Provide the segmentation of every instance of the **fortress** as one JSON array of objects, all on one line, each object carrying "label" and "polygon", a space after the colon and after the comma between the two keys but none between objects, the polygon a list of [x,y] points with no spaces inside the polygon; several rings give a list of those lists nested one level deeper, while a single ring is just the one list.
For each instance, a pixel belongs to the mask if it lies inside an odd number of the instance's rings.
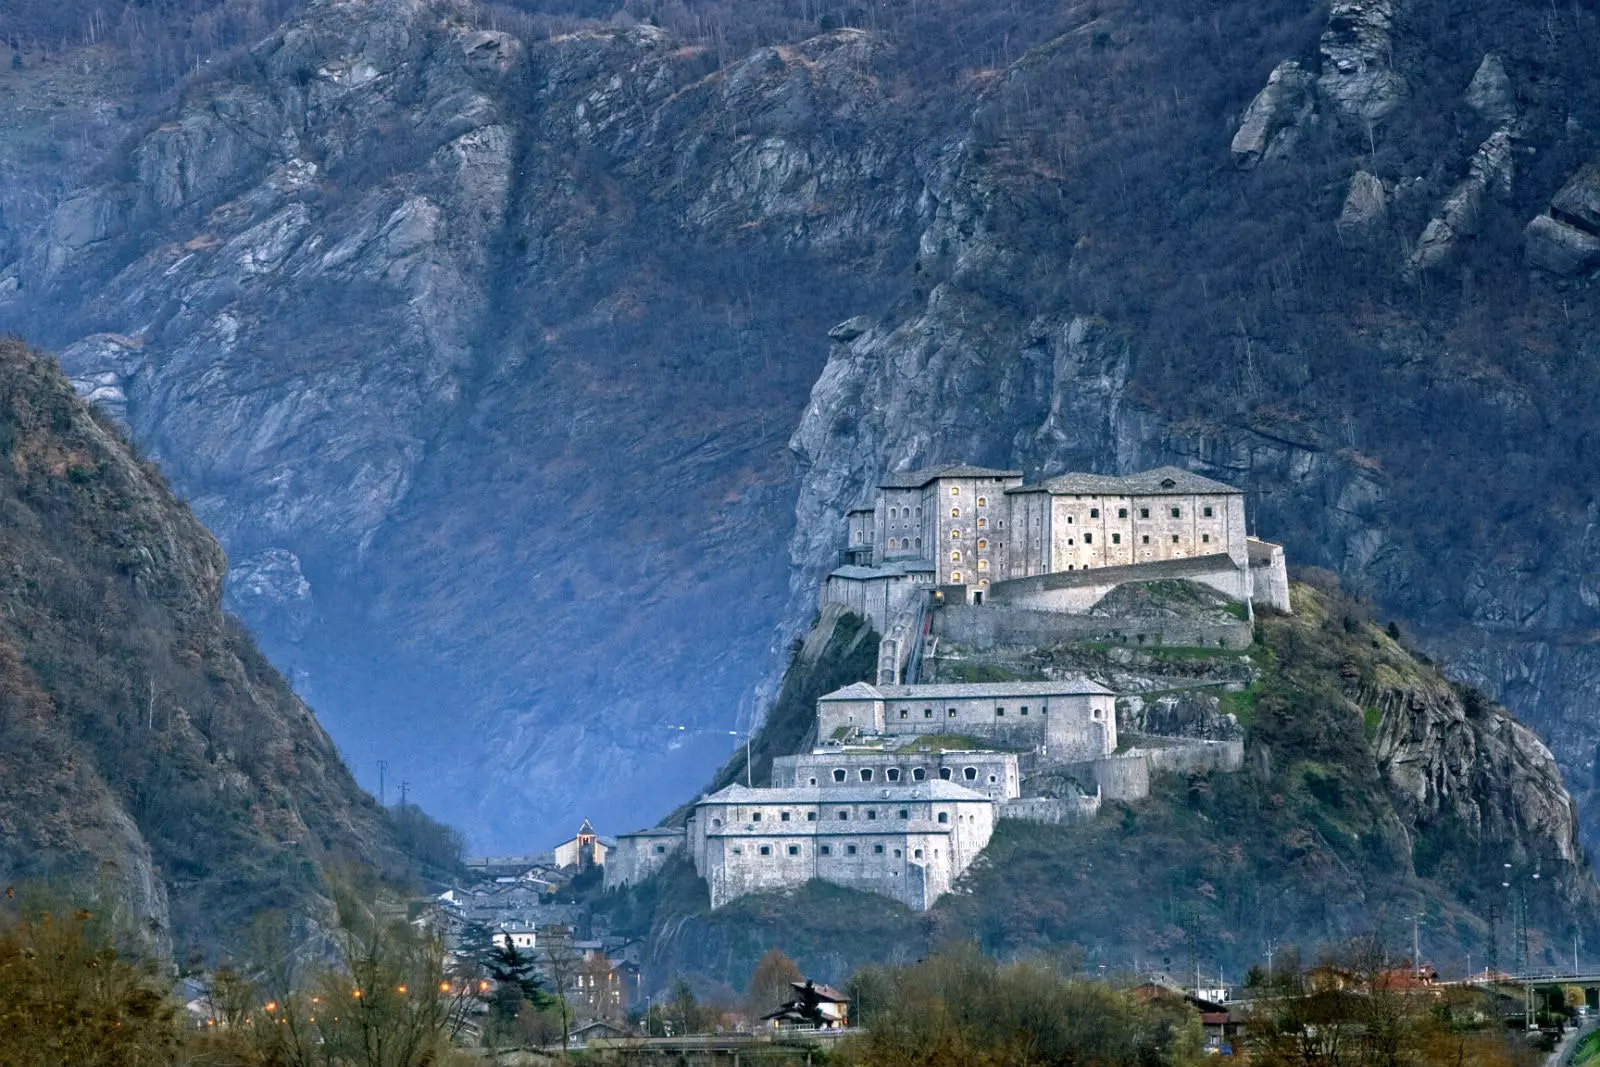
[{"label": "fortress", "polygon": [[[824,626],[850,611],[866,619],[880,635],[878,677],[821,696],[808,750],[774,759],[770,787],[729,786],[698,801],[685,826],[621,835],[605,874],[607,888],[639,881],[685,850],[716,908],[744,894],[794,887],[816,878],[885,895],[922,911],[947,892],[986,845],[999,818],[1068,823],[1094,817],[1103,798],[1135,799],[1148,791],[1150,775],[1164,770],[1237,769],[1242,759],[1241,741],[1152,737],[1119,751],[1117,693],[1079,674],[1027,681],[921,682],[941,632],[969,643],[1059,643],[1105,632],[1111,640],[1166,641],[1162,628],[1119,619],[1103,607],[1119,587],[1178,579],[1215,592],[1205,594],[1241,610],[1220,624],[1171,625],[1177,642],[1224,648],[1248,647],[1248,617],[1256,604],[1290,610],[1283,549],[1248,535],[1243,492],[1216,481],[1170,466],[1124,477],[1071,473],[1026,486],[1020,472],[959,465],[888,475],[871,505],[849,510],[843,564],[828,576],[821,593]],[[1033,791],[1029,781],[1069,784]]]}]

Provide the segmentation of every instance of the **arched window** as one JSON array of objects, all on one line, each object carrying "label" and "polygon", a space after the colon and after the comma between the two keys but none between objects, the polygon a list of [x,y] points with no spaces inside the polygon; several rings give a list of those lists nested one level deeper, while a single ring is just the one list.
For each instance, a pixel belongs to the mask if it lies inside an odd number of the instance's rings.
[{"label": "arched window", "polygon": [[890,768],[886,770],[886,779],[891,782],[898,782],[900,779],[901,773],[898,768]]},{"label": "arched window", "polygon": [[986,571],[988,568],[988,560],[979,560],[977,564],[977,569],[980,571]]},{"label": "arched window", "polygon": [[951,768],[946,767],[940,769],[940,778],[943,780],[950,780],[952,777],[952,772]]},{"label": "arched window", "polygon": [[864,782],[870,782],[873,778],[873,768],[860,768],[860,779]]},{"label": "arched window", "polygon": [[961,532],[958,528],[951,531],[951,538],[954,540],[959,540],[961,536]]},{"label": "arched window", "polygon": [[964,778],[969,781],[975,781],[978,776],[978,769],[970,766],[963,769]]},{"label": "arched window", "polygon": [[719,818],[712,818],[712,826],[715,828],[720,828],[722,825],[722,820]]},{"label": "arched window", "polygon": [[960,518],[960,509],[957,507],[951,509],[951,518]]},{"label": "arched window", "polygon": [[833,775],[835,782],[842,783],[846,780],[846,771],[842,768],[833,770]]},{"label": "arched window", "polygon": [[979,550],[985,549],[989,546],[986,539],[979,539],[977,546]]},{"label": "arched window", "polygon": [[957,572],[952,572],[951,579],[952,583],[959,583],[963,580],[961,574],[958,570]]},{"label": "arched window", "polygon": [[959,496],[960,492],[960,488],[953,486],[950,490],[950,494],[953,498]]},{"label": "arched window", "polygon": [[948,813],[940,811],[937,816],[937,822],[941,824],[946,824],[949,822]]},{"label": "arched window", "polygon": [[915,540],[915,548],[920,549],[922,546],[922,540],[919,536]]},{"label": "arched window", "polygon": [[919,859],[923,858],[923,849],[915,849],[914,852],[914,858]]},{"label": "arched window", "polygon": [[961,559],[961,553],[958,551],[952,551],[951,556],[951,561],[959,563]]},{"label": "arched window", "polygon": [[923,781],[926,777],[926,772],[924,768],[919,767],[913,769],[912,776],[914,781]]},{"label": "arched window", "polygon": [[987,502],[985,497],[981,496],[977,498],[977,506],[982,507],[986,506]]}]

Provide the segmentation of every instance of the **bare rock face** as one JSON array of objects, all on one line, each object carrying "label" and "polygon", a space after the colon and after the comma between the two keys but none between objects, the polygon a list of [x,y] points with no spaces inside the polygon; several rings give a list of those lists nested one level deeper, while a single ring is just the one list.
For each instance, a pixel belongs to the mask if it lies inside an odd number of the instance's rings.
[{"label": "bare rock face", "polygon": [[1353,174],[1337,223],[1340,233],[1352,237],[1364,237],[1383,223],[1387,215],[1388,195],[1383,183],[1379,178],[1364,169]]},{"label": "bare rock face", "polygon": [[1515,92],[1500,57],[1492,53],[1484,56],[1466,90],[1466,101],[1470,107],[1485,119],[1497,127],[1509,127],[1517,120]]},{"label": "bare rock face", "polygon": [[1553,199],[1548,213],[1537,216],[1528,224],[1524,236],[1525,257],[1529,265],[1559,276],[1573,276],[1600,266],[1600,164],[1589,164],[1569,179]]},{"label": "bare rock face", "polygon": [[1496,194],[1504,196],[1509,193],[1514,174],[1511,133],[1504,129],[1497,131],[1480,146],[1470,162],[1468,176],[1456,186],[1424,229],[1408,261],[1408,267],[1413,273],[1434,270],[1446,264],[1458,249],[1460,242],[1479,233],[1487,198]]},{"label": "bare rock face", "polygon": [[1353,118],[1371,123],[1383,120],[1404,101],[1408,89],[1403,76],[1393,68],[1394,27],[1397,5],[1391,0],[1337,0],[1331,8],[1326,29],[1320,40],[1321,71],[1318,80],[1319,91],[1340,111]]},{"label": "bare rock face", "polygon": [[1313,118],[1316,99],[1316,79],[1295,60],[1285,60],[1272,70],[1266,85],[1246,109],[1230,146],[1236,166],[1250,167],[1264,159],[1280,158],[1290,153]]}]

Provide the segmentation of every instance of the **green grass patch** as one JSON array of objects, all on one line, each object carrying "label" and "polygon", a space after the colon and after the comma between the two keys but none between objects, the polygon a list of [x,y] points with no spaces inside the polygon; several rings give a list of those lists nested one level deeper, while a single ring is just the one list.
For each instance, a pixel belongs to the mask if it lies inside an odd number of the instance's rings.
[{"label": "green grass patch", "polygon": [[1241,726],[1248,730],[1254,720],[1260,687],[1258,683],[1236,692],[1223,692],[1218,695],[1220,712],[1233,714]]},{"label": "green grass patch", "polygon": [[1600,1029],[1585,1036],[1579,1043],[1573,1054],[1571,1061],[1574,1067],[1588,1067],[1595,1064],[1600,1064]]},{"label": "green grass patch", "polygon": [[1006,682],[1025,680],[1036,680],[1041,676],[1034,674],[1024,679],[1024,674],[993,664],[977,663],[942,664],[941,673],[948,675],[951,681],[965,683],[983,683]]},{"label": "green grass patch", "polygon": [[907,754],[919,751],[938,752],[956,750],[989,749],[1004,750],[1003,746],[998,745],[992,741],[980,739],[968,735],[952,734],[933,734],[919,737],[897,749],[898,754]]},{"label": "green grass patch", "polygon": [[1370,740],[1376,736],[1381,720],[1382,714],[1380,709],[1374,706],[1364,708],[1364,726],[1366,737]]}]

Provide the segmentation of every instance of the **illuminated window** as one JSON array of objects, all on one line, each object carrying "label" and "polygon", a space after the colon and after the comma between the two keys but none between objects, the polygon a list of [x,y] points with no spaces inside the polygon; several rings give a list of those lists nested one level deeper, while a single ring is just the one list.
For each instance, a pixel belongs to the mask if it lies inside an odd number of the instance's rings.
[{"label": "illuminated window", "polygon": [[961,536],[961,532],[958,528],[951,531],[951,538],[954,540],[959,540]]},{"label": "illuminated window", "polygon": [[963,580],[960,572],[952,572],[951,579],[952,583],[959,583]]},{"label": "illuminated window", "polygon": [[952,551],[951,556],[951,562],[960,562],[961,557],[961,553],[958,551]]},{"label": "illuminated window", "polygon": [[951,518],[960,518],[960,508],[951,508]]},{"label": "illuminated window", "polygon": [[933,710],[930,708],[924,708],[924,715],[925,719],[931,719],[933,716]]},{"label": "illuminated window", "polygon": [[899,714],[901,719],[908,719],[908,709],[901,709]]},{"label": "illuminated window", "polygon": [[983,517],[978,517],[976,525],[981,528],[986,527],[988,521]]},{"label": "illuminated window", "polygon": [[988,560],[979,560],[977,564],[977,568],[980,572],[988,569]]},{"label": "illuminated window", "polygon": [[987,501],[985,497],[977,497],[977,506],[982,507],[986,506]]},{"label": "illuminated window", "polygon": [[950,491],[950,495],[953,497],[959,496],[960,492],[959,487],[951,487]]},{"label": "illuminated window", "polygon": [[980,580],[980,586],[988,586],[990,579],[984,578]]},{"label": "illuminated window", "polygon": [[958,712],[956,708],[948,708],[947,711],[947,718],[955,718],[958,716]]},{"label": "illuminated window", "polygon": [[979,550],[985,549],[989,546],[986,539],[979,539],[977,546]]}]

